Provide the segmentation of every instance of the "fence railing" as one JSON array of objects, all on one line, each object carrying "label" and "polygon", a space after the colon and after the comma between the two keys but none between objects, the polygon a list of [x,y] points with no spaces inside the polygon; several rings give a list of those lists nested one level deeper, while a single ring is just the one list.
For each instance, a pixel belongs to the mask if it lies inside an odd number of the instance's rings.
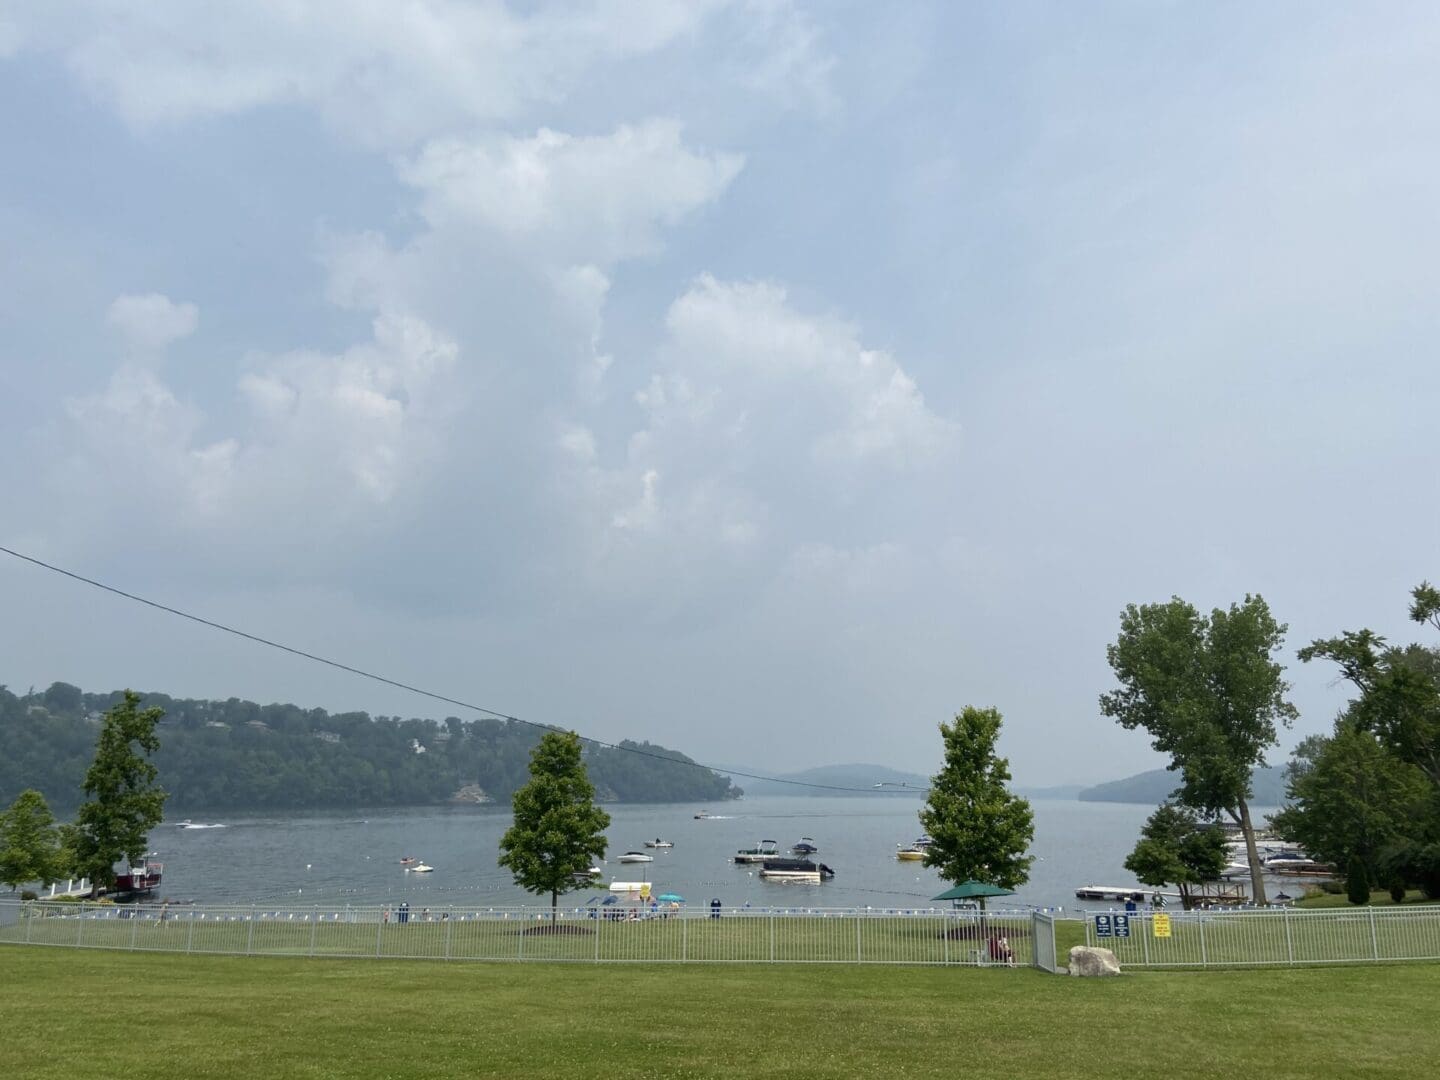
[{"label": "fence railing", "polygon": [[1333,964],[1440,959],[1440,905],[1307,910],[1284,908],[1220,911],[1091,913],[1086,922],[1086,943],[1111,949],[1123,967],[1226,967]]},{"label": "fence railing", "polygon": [[1034,963],[1032,913],[937,909],[700,908],[623,906],[565,907],[552,922],[550,908],[525,907],[401,909],[378,907],[230,907],[39,902],[0,904],[0,943],[238,955],[361,957],[418,959],[599,962],[832,963],[997,966],[1027,966]]}]

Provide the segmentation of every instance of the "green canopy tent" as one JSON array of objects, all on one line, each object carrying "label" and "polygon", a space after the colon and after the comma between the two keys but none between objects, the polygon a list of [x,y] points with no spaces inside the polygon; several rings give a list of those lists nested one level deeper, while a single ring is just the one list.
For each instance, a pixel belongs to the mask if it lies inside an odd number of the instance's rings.
[{"label": "green canopy tent", "polygon": [[980,932],[983,937],[988,933],[985,912],[985,902],[988,897],[1013,895],[1013,891],[989,884],[973,880],[967,880],[934,897],[931,901],[950,900],[958,907],[961,901],[972,900],[977,901],[981,913],[980,920]]}]

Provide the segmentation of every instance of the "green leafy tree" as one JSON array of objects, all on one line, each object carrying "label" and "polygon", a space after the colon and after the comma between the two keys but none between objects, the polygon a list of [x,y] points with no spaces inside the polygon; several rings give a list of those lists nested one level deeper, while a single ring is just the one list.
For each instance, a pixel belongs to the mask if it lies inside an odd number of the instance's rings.
[{"label": "green leafy tree", "polygon": [[1346,870],[1346,891],[1349,902],[1354,905],[1364,905],[1369,903],[1371,888],[1369,872],[1364,860],[1358,854],[1351,858]]},{"label": "green leafy tree", "polygon": [[88,797],[77,812],[74,856],[79,872],[90,878],[96,891],[115,885],[115,864],[123,859],[136,865],[146,852],[149,831],[162,821],[166,792],[157,785],[157,770],[150,758],[161,745],[155,729],[164,712],[159,706],[140,710],[140,695],[126,690],[122,699],[104,715],[93,761],[85,776],[84,791]]},{"label": "green leafy tree", "polygon": [[1358,859],[1369,880],[1381,880],[1383,854],[1399,841],[1411,836],[1415,823],[1423,817],[1428,788],[1424,774],[1416,766],[1399,760],[1384,748],[1373,733],[1361,728],[1347,715],[1338,719],[1333,736],[1311,736],[1298,745],[1288,768],[1290,803],[1271,820],[1274,830],[1300,845],[1312,858],[1343,868]]},{"label": "green leafy tree", "polygon": [[926,849],[924,864],[938,868],[943,879],[958,884],[969,879],[1012,890],[1026,883],[1033,858],[1027,853],[1033,837],[1033,815],[1029,802],[1009,792],[1007,785],[1011,778],[1007,760],[994,754],[1002,719],[998,709],[967,706],[952,722],[939,724],[944,746],[944,765],[932,779],[926,806],[920,812],[920,822],[934,842]]},{"label": "green leafy tree", "polygon": [[9,885],[13,891],[22,883],[33,882],[47,883],[57,876],[59,864],[59,840],[53,816],[41,793],[27,788],[0,816],[0,882]]},{"label": "green leafy tree", "polygon": [[1128,729],[1144,729],[1151,737],[1154,748],[1170,756],[1170,768],[1181,773],[1178,801],[1206,814],[1226,814],[1239,826],[1246,843],[1253,899],[1261,905],[1267,902],[1250,812],[1252,769],[1265,764],[1265,752],[1278,743],[1277,725],[1289,725],[1297,712],[1284,696],[1289,687],[1282,677],[1283,667],[1271,657],[1282,644],[1286,627],[1276,622],[1262,597],[1247,595],[1243,603],[1212,611],[1208,618],[1177,596],[1165,604],[1129,605],[1122,614],[1119,638],[1106,652],[1120,687],[1100,697],[1101,711]]},{"label": "green leafy tree", "polygon": [[1190,808],[1166,803],[1159,806],[1142,827],[1140,840],[1125,861],[1124,867],[1133,872],[1143,884],[1158,887],[1173,883],[1178,887],[1183,907],[1188,910],[1193,906],[1192,886],[1217,879],[1228,861],[1224,835],[1221,829],[1203,826],[1198,815]]},{"label": "green leafy tree", "polygon": [[516,791],[512,799],[514,822],[501,839],[499,865],[509,868],[519,886],[536,895],[551,895],[553,922],[560,895],[588,884],[588,872],[594,861],[603,858],[606,847],[604,832],[610,822],[609,815],[594,803],[595,791],[587,776],[580,739],[574,732],[547,732],[530,755],[529,782]]}]

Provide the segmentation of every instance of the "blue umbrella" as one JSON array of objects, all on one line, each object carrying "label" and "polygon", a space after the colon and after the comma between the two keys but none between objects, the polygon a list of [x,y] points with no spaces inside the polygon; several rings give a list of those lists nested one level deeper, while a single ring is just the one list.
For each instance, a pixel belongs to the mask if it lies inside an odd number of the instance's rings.
[{"label": "blue umbrella", "polygon": [[673,902],[680,903],[684,902],[684,898],[676,894],[670,893],[658,895],[657,900],[661,902]]}]

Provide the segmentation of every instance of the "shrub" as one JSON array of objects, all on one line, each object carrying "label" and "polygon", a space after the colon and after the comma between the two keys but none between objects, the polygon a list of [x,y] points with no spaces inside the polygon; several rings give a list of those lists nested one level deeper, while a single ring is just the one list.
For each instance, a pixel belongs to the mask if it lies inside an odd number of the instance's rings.
[{"label": "shrub", "polygon": [[1406,895],[1406,883],[1403,877],[1399,875],[1391,876],[1388,886],[1388,891],[1392,901],[1396,904],[1403,903]]},{"label": "shrub", "polygon": [[1368,871],[1363,860],[1357,855],[1351,857],[1347,868],[1346,879],[1346,890],[1349,903],[1356,905],[1363,905],[1368,903],[1370,898],[1370,884]]},{"label": "shrub", "polygon": [[38,895],[34,890],[21,890],[20,897],[21,901],[33,901],[38,900]]},{"label": "shrub", "polygon": [[1340,882],[1333,880],[1325,880],[1319,884],[1320,892],[1330,895],[1339,895],[1345,892],[1345,888]]}]

